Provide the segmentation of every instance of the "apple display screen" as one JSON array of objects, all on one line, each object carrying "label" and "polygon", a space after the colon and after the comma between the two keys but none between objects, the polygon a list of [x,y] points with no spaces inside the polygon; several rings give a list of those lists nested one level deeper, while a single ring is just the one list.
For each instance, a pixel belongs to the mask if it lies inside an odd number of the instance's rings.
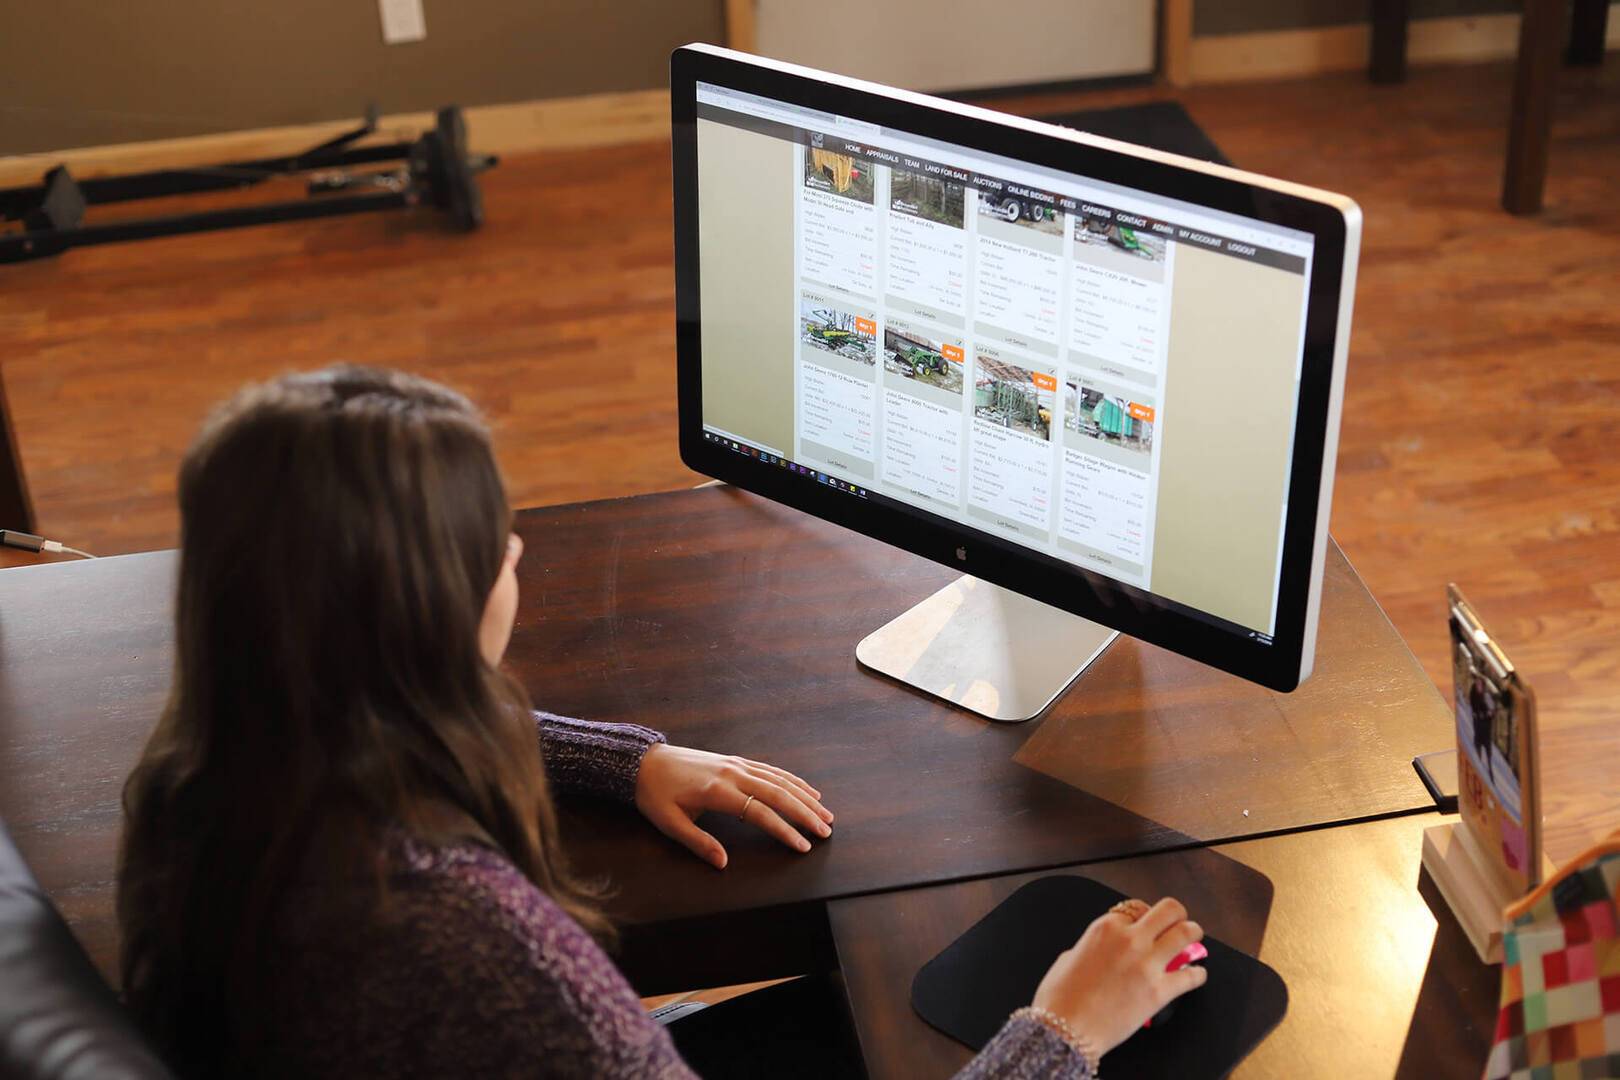
[{"label": "apple display screen", "polygon": [[[681,340],[683,453],[695,466],[930,557],[1269,684],[1291,686],[1309,665],[1326,498],[1342,376],[1341,286],[1353,273],[1352,203],[1246,174],[1151,157],[1117,144],[1089,145],[980,110],[843,80],[754,72],[754,62],[698,57],[676,85],[677,305]],[[1292,671],[1259,669],[1292,651]]]},{"label": "apple display screen", "polygon": [[704,329],[702,420],[705,435],[861,498],[892,500],[995,535],[1166,598],[1246,633],[1270,636],[1274,629],[1312,243],[1310,235],[867,125],[863,129],[808,108],[699,83],[697,133]]}]

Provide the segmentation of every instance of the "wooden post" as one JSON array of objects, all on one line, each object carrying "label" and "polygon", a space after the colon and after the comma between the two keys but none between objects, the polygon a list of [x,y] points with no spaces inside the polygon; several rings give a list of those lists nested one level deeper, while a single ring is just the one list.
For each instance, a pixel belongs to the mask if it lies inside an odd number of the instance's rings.
[{"label": "wooden post", "polygon": [[1600,65],[1604,57],[1610,0],[1574,0],[1570,37],[1565,61],[1573,65]]},{"label": "wooden post", "polygon": [[1507,157],[1502,200],[1504,207],[1514,215],[1536,214],[1542,207],[1558,63],[1559,41],[1562,34],[1562,4],[1557,0],[1525,0],[1512,101]]},{"label": "wooden post", "polygon": [[1185,87],[1191,84],[1191,51],[1193,28],[1193,0],[1165,0],[1161,9],[1160,48],[1161,75],[1171,86]]},{"label": "wooden post", "polygon": [[1406,72],[1406,61],[1409,15],[1409,0],[1372,0],[1370,17],[1371,25],[1371,40],[1369,76],[1372,83],[1387,84],[1404,82]]},{"label": "wooden post", "polygon": [[755,52],[757,40],[755,0],[725,0],[726,43],[729,48],[745,52]]}]

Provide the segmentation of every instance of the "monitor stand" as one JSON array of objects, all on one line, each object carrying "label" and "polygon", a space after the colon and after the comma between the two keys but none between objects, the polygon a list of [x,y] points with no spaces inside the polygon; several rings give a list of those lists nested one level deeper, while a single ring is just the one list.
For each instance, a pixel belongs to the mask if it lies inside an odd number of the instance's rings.
[{"label": "monitor stand", "polygon": [[1107,647],[1119,632],[970,576],[962,576],[863,639],[856,649],[858,661],[865,666],[998,722],[1021,722],[1042,713]]}]

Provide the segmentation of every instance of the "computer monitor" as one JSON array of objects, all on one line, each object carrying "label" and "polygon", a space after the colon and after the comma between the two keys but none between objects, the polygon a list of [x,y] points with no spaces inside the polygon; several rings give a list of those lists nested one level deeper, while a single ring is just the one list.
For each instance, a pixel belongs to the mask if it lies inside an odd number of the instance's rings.
[{"label": "computer monitor", "polygon": [[680,450],[690,467],[968,574],[859,644],[862,663],[1001,720],[1039,713],[1119,631],[1283,692],[1309,675],[1314,650],[1360,226],[1359,208],[1338,195],[1013,116],[707,46],[685,46],[671,58]]}]

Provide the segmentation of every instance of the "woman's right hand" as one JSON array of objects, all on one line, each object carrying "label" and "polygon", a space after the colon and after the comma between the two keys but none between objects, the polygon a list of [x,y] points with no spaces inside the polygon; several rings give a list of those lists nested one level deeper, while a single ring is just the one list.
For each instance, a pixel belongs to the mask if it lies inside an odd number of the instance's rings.
[{"label": "woman's right hand", "polygon": [[1122,1042],[1169,1002],[1204,983],[1208,975],[1201,965],[1189,964],[1172,973],[1164,968],[1187,946],[1203,938],[1203,928],[1189,920],[1181,902],[1166,897],[1133,922],[1129,913],[1115,910],[1095,919],[1074,946],[1059,955],[1038,987],[1032,1004],[1060,1017],[1101,1056]]}]

